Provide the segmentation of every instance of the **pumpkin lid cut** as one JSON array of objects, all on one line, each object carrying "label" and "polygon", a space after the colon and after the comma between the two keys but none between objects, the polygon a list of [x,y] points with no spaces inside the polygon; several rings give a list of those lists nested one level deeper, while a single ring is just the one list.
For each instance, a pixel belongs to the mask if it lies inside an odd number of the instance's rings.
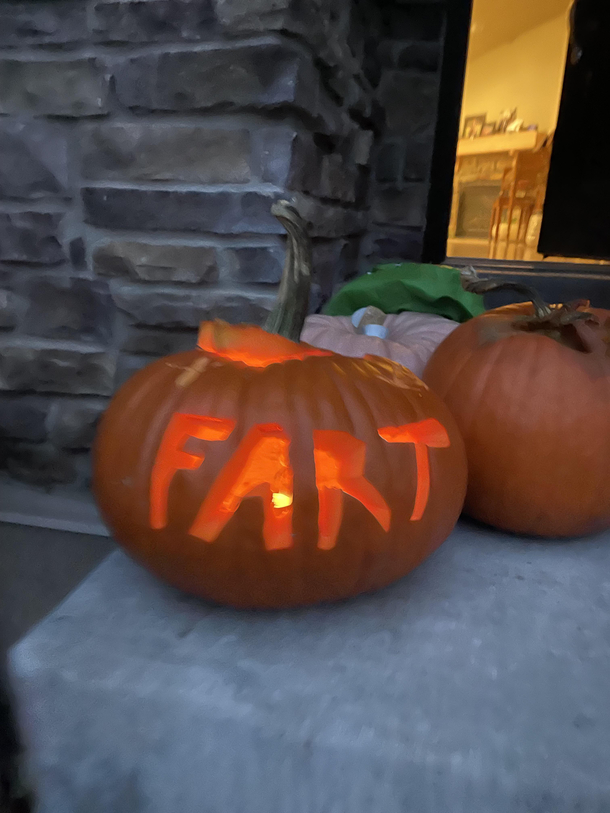
[{"label": "pumpkin lid cut", "polygon": [[313,357],[333,356],[330,351],[313,347],[299,341],[308,310],[312,271],[311,250],[305,222],[293,206],[283,199],[274,203],[271,209],[272,213],[283,225],[288,235],[288,242],[284,268],[276,302],[264,326],[264,330],[254,325],[232,325],[220,320],[201,322],[198,338],[198,348],[211,356],[255,368],[264,368],[273,364]]}]

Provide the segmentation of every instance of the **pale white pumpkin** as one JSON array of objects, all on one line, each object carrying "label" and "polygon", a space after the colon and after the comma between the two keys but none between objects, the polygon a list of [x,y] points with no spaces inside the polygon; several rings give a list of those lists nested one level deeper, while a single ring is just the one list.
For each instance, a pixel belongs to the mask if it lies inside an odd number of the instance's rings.
[{"label": "pale white pumpkin", "polygon": [[373,355],[386,357],[405,366],[417,376],[421,376],[426,365],[437,346],[460,324],[438,315],[407,312],[387,315],[382,326],[388,331],[385,338],[359,334],[352,323],[352,318],[348,316],[339,316],[311,315],[307,317],[300,340],[316,347],[330,350],[345,356],[358,357]]}]

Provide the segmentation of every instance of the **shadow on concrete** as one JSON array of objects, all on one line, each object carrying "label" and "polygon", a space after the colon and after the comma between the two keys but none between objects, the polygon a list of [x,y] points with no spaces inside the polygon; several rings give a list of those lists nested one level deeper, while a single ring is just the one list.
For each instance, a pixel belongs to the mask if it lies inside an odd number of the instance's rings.
[{"label": "shadow on concrete", "polygon": [[30,813],[32,805],[28,792],[21,785],[18,768],[21,752],[16,726],[12,715],[6,679],[6,651],[62,601],[114,548],[113,542],[107,538],[25,526],[0,524],[0,798],[0,813]]}]

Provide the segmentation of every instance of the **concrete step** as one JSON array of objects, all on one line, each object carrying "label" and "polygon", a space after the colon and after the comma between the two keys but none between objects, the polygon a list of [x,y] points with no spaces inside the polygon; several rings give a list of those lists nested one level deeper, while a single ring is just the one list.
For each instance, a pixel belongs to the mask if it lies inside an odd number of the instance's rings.
[{"label": "concrete step", "polygon": [[447,542],[416,571],[389,589],[336,605],[282,613],[239,612],[208,605],[167,588],[121,553],[112,554],[71,596],[11,651],[10,663],[20,725],[29,746],[29,766],[41,813],[440,813],[601,813],[610,809],[610,705],[607,700],[610,653],[610,534],[559,543],[534,542],[462,522]]}]

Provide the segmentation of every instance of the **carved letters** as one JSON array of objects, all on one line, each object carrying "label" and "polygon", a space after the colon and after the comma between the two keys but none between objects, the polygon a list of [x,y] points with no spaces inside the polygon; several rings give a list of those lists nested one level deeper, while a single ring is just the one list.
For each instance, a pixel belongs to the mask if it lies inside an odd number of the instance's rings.
[{"label": "carved letters", "polygon": [[[281,426],[272,423],[253,426],[212,485],[190,529],[190,534],[208,542],[214,542],[245,497],[260,497],[263,501],[264,515],[263,536],[266,550],[286,549],[292,546],[293,472],[289,457],[290,440]],[[390,529],[391,510],[383,497],[364,475],[366,447],[364,442],[343,431],[315,430],[313,434],[315,475],[319,499],[318,520],[318,549],[329,550],[335,546],[342,520],[344,496],[348,495],[356,499],[371,513],[386,532]],[[177,413],[172,418],[163,436],[152,471],[150,487],[150,523],[152,528],[160,529],[166,526],[169,488],[176,471],[197,469],[205,459],[204,452],[190,453],[183,450],[190,437],[208,441],[224,441],[230,436],[235,426],[235,421],[196,415]],[[429,448],[446,448],[451,444],[446,430],[435,418],[398,426],[389,426],[378,430],[379,436],[389,443],[409,443],[414,445],[416,458],[417,487],[411,521],[423,518],[430,494]]]}]

